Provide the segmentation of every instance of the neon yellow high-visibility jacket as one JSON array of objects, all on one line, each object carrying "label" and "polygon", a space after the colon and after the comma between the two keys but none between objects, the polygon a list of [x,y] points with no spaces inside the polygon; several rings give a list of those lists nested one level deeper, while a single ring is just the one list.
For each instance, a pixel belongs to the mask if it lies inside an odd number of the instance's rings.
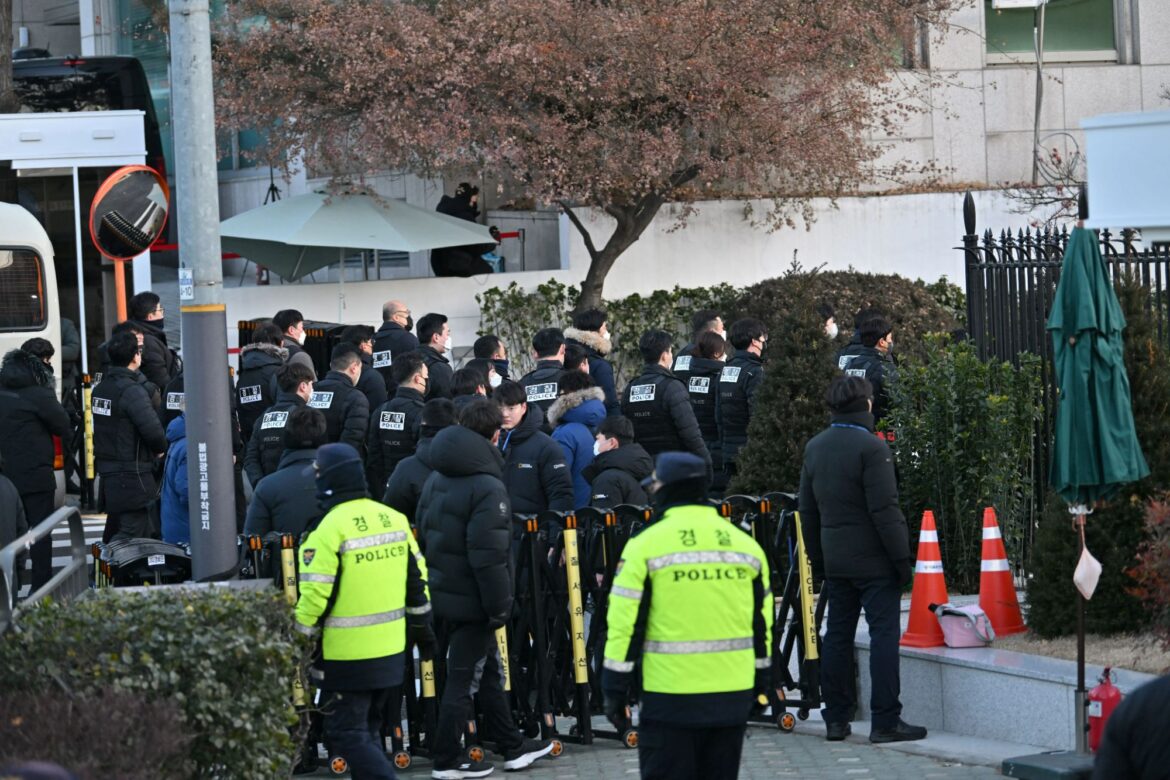
[{"label": "neon yellow high-visibility jacket", "polygon": [[[626,544],[610,595],[607,617],[608,636],[604,654],[603,686],[607,691],[627,689],[637,658],[642,660],[642,718],[680,724],[730,725],[744,722],[749,711],[757,669],[769,669],[773,610],[767,561],[761,547],[749,536],[720,516],[714,508],[698,505],[675,506]],[[634,636],[645,636],[639,648]]]},{"label": "neon yellow high-visibility jacket", "polygon": [[325,661],[355,661],[385,657],[405,651],[407,615],[426,618],[431,608],[426,587],[426,566],[404,514],[364,497],[342,503],[330,510],[300,548],[299,577],[300,596],[296,606],[297,629],[311,635],[323,629],[322,656]]}]

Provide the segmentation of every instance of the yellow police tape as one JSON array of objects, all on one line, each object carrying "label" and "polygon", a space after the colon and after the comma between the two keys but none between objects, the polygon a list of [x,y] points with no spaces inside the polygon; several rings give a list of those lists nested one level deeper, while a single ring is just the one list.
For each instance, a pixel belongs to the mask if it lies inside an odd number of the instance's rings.
[{"label": "yellow police tape", "polygon": [[589,672],[584,635],[583,605],[580,574],[577,531],[574,523],[563,531],[563,535],[566,563],[566,573],[568,580],[570,623],[573,639],[574,676],[576,684],[587,684]]},{"label": "yellow police tape", "polygon": [[502,627],[495,630],[496,641],[499,652],[501,670],[504,676],[504,691],[511,691],[510,672],[510,666],[506,628]]},{"label": "yellow police tape", "polygon": [[796,532],[798,567],[801,585],[800,594],[805,660],[814,660],[820,658],[817,644],[816,617],[816,602],[814,594],[811,565],[805,548],[799,512],[794,512],[794,520]]}]

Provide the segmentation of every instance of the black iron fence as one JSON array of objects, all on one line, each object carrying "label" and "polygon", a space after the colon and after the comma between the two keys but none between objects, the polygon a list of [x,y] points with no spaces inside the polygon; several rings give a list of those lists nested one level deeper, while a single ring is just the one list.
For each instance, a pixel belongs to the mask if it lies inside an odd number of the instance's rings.
[{"label": "black iron fence", "polygon": [[[964,202],[965,233],[962,249],[965,253],[968,330],[982,357],[1017,362],[1022,353],[1040,355],[1044,410],[1037,435],[1038,489],[1046,488],[1056,402],[1052,342],[1046,328],[1068,240],[1068,228],[1057,230],[1035,228],[978,235],[973,198],[968,194]],[[1165,345],[1170,335],[1167,306],[1167,288],[1170,284],[1170,246],[1141,247],[1137,234],[1130,229],[1115,233],[1106,230],[1099,233],[1101,251],[1108,272],[1114,283],[1126,277],[1137,278],[1149,291],[1145,305],[1154,320],[1159,341]],[[1082,200],[1082,217],[1088,212]]]}]

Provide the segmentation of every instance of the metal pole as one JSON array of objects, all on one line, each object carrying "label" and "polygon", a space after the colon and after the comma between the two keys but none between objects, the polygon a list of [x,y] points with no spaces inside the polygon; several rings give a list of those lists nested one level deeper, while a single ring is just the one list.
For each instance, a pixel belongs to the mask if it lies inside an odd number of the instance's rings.
[{"label": "metal pole", "polygon": [[78,327],[81,338],[81,369],[83,375],[88,373],[86,309],[84,276],[82,255],[83,251],[81,222],[78,167],[74,166],[72,170],[72,180],[74,205],[76,268],[78,284],[79,318]]},{"label": "metal pole", "polygon": [[[1075,750],[1081,754],[1088,754],[1087,737],[1087,711],[1085,669],[1085,597],[1077,590],[1076,596],[1077,656],[1077,685],[1074,696],[1075,716]],[[1084,513],[1077,513],[1076,518],[1076,529],[1079,539],[1079,556],[1084,554],[1085,548],[1084,530],[1086,517]]]},{"label": "metal pole", "polygon": [[233,456],[230,433],[231,381],[228,374],[226,320],[223,290],[216,164],[209,11],[209,0],[171,0],[169,7],[176,170],[176,213],[182,264],[194,272],[193,299],[181,300],[181,330],[185,367],[187,432],[189,459],[191,548],[193,579],[200,581],[231,579],[236,569],[236,519]]}]

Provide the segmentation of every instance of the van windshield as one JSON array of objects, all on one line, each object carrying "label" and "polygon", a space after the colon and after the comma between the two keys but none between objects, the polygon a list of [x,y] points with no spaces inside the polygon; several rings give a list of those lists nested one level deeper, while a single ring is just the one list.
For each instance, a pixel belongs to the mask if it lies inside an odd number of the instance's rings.
[{"label": "van windshield", "polygon": [[43,329],[47,323],[44,268],[42,258],[34,251],[23,248],[7,248],[0,246],[0,332],[35,330]]}]

